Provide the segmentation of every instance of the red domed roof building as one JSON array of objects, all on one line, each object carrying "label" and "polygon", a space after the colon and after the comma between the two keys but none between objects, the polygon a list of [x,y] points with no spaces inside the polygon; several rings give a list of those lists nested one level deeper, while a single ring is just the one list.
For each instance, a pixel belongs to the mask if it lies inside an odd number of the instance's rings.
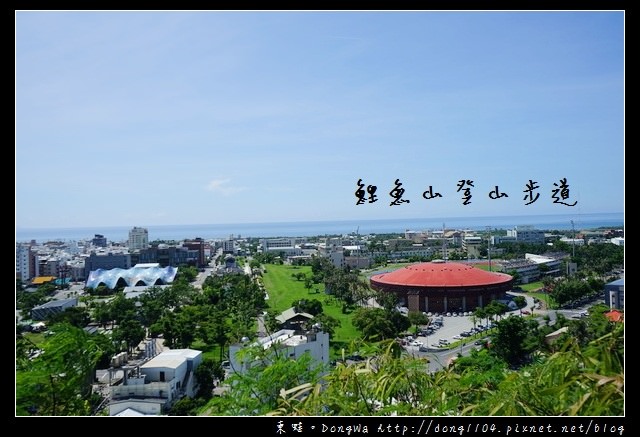
[{"label": "red domed roof building", "polygon": [[449,312],[472,311],[477,307],[485,307],[491,300],[504,298],[506,292],[512,289],[513,277],[507,274],[487,271],[466,264],[453,262],[435,261],[415,264],[391,272],[374,275],[370,279],[371,286],[374,290],[395,293],[402,304],[407,306],[410,312]]}]

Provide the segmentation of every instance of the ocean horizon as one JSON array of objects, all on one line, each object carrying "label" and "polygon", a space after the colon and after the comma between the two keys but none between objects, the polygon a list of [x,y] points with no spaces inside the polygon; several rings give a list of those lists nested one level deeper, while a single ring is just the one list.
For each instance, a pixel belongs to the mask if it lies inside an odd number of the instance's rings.
[{"label": "ocean horizon", "polygon": [[482,217],[454,217],[432,218],[394,219],[341,220],[285,222],[211,224],[173,225],[155,225],[133,224],[129,226],[108,226],[57,228],[30,228],[16,227],[16,242],[76,241],[92,239],[96,233],[103,235],[111,242],[123,242],[127,240],[129,230],[135,226],[147,228],[149,232],[149,241],[160,240],[180,240],[196,238],[210,239],[243,238],[306,237],[329,235],[340,235],[357,233],[361,235],[393,233],[403,233],[408,230],[423,231],[446,228],[451,229],[483,230],[490,229],[511,229],[517,226],[530,226],[542,230],[581,230],[601,228],[624,228],[624,213],[618,213],[560,214]]}]

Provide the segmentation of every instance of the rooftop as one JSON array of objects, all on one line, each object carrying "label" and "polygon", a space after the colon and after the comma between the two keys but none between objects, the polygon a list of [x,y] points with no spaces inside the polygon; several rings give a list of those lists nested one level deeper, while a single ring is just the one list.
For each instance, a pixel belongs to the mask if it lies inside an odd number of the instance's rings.
[{"label": "rooftop", "polygon": [[413,286],[451,287],[466,286],[472,286],[507,283],[513,279],[510,275],[502,273],[490,272],[469,265],[453,262],[428,262],[410,265],[389,273],[384,273],[372,276],[370,281],[380,283],[378,284]]}]

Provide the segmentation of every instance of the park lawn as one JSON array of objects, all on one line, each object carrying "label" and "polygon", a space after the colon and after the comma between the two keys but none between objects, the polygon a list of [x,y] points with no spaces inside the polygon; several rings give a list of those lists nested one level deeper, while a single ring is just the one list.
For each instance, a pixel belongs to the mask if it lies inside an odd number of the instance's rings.
[{"label": "park lawn", "polygon": [[315,299],[323,301],[318,297],[325,294],[320,291],[325,287],[321,284],[313,284],[312,289],[306,289],[304,281],[299,281],[290,275],[302,272],[308,276],[312,275],[310,266],[298,266],[269,264],[265,266],[266,272],[262,277],[263,282],[268,298],[266,302],[270,309],[274,310],[280,313],[291,307],[293,302],[302,299]]},{"label": "park lawn", "polygon": [[209,359],[213,360],[217,362],[220,361],[220,347],[217,345],[209,345],[205,344],[202,340],[197,339],[190,345],[190,349],[191,348],[202,351],[202,359]]},{"label": "park lawn", "polygon": [[543,292],[543,285],[542,281],[531,282],[531,283],[519,285],[529,296],[536,298],[540,301],[544,303],[548,309],[557,308],[557,305],[553,298],[546,293]]},{"label": "park lawn", "polygon": [[301,272],[311,276],[311,266],[297,266],[268,264],[262,278],[268,296],[267,303],[270,309],[281,312],[291,307],[292,302],[302,299],[315,299],[321,302],[324,313],[339,320],[342,325],[336,329],[331,339],[332,347],[341,347],[360,337],[360,332],[351,324],[352,314],[342,314],[342,304],[332,296],[324,294],[324,284],[313,284],[312,289],[306,289],[303,281],[299,281],[290,275]]},{"label": "park lawn", "polygon": [[390,271],[405,267],[412,264],[417,264],[414,262],[404,262],[402,263],[389,263],[385,266],[380,268],[379,270],[383,270],[384,271],[388,270]]},{"label": "park lawn", "polygon": [[492,262],[490,267],[487,261],[487,263],[481,262],[483,263],[476,263],[471,266],[487,271],[496,272],[500,272],[500,267],[495,264],[497,263]]},{"label": "park lawn", "polygon": [[540,281],[535,281],[537,282],[533,282],[526,284],[521,284],[520,286],[524,291],[528,293],[535,292],[543,288],[543,283]]},{"label": "park lawn", "polygon": [[407,266],[416,263],[410,263],[390,263],[385,266],[379,266],[369,269],[361,270],[360,276],[365,279],[368,279],[375,274],[377,274],[394,271]]}]

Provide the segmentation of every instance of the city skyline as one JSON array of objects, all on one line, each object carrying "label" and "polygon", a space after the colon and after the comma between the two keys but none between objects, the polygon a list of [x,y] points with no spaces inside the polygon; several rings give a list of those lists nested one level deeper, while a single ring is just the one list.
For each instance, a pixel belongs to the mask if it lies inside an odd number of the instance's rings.
[{"label": "city skyline", "polygon": [[[379,219],[617,212],[624,210],[624,11],[477,12],[381,12],[59,11],[16,11],[16,226],[26,228],[276,222]],[[410,203],[390,204],[396,178]],[[359,179],[367,196],[364,203],[356,204]],[[376,185],[377,202],[369,203],[368,186]],[[465,206],[464,189],[471,187],[472,198]]]}]

